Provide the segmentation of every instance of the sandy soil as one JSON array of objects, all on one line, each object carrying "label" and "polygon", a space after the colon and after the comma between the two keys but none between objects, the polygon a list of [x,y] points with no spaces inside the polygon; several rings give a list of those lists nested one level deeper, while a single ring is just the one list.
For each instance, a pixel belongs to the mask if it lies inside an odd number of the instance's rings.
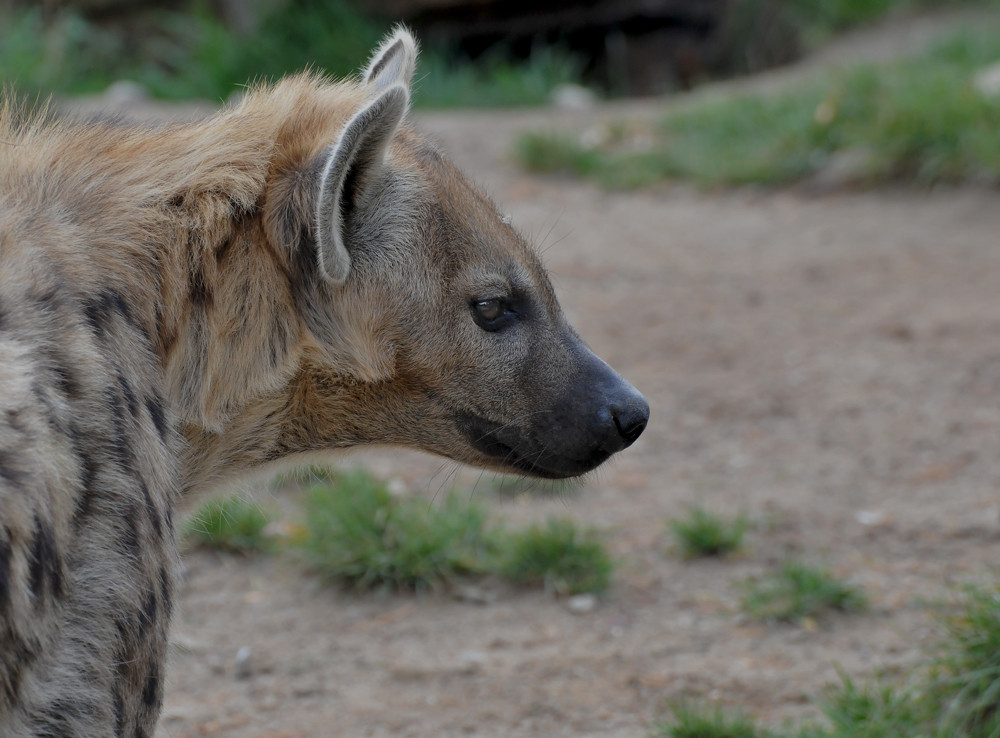
[{"label": "sandy soil", "polygon": [[[417,122],[495,195],[542,248],[567,313],[594,348],[648,395],[652,410],[650,426],[640,441],[576,491],[555,499],[499,498],[472,472],[417,454],[368,453],[354,458],[429,498],[454,481],[512,522],[527,522],[556,512],[602,529],[621,564],[611,591],[591,614],[574,615],[556,598],[495,587],[487,604],[442,595],[359,597],[322,587],[288,562],[192,553],[178,620],[161,738],[345,736],[642,738],[669,700],[690,696],[741,707],[768,722],[818,714],[811,701],[842,672],[860,679],[882,670],[906,672],[936,634],[928,604],[958,582],[988,579],[1000,557],[1000,288],[1000,208],[995,190],[890,191],[809,195],[795,191],[700,193],[679,186],[632,194],[603,192],[587,184],[525,176],[507,159],[512,133],[561,120],[586,126],[588,117],[540,112],[420,114]],[[739,614],[740,582],[792,556],[823,564],[865,588],[874,604],[868,614],[837,617],[817,628],[757,625]],[[721,562],[682,562],[668,550],[663,524],[696,503],[726,514],[743,511],[755,522],[745,556]],[[252,655],[237,669],[237,654],[244,647]]]}]

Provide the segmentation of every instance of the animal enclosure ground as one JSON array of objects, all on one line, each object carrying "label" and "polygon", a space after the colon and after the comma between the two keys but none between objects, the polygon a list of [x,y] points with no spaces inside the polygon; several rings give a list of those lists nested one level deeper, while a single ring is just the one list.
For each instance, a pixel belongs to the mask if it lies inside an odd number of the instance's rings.
[{"label": "animal enclosure ground", "polygon": [[[649,427],[637,444],[576,490],[551,499],[499,498],[476,473],[421,455],[366,451],[351,458],[429,498],[453,483],[488,503],[495,513],[520,524],[556,513],[602,529],[621,564],[607,597],[591,612],[575,616],[561,600],[487,584],[465,596],[357,596],[329,589],[283,559],[244,559],[199,552],[189,554],[159,738],[365,736],[520,738],[549,737],[642,738],[669,701],[689,696],[744,708],[767,723],[819,714],[811,701],[842,672],[861,680],[881,670],[905,674],[937,634],[930,608],[957,583],[993,578],[1000,553],[1000,216],[997,192],[975,189],[809,194],[792,191],[699,193],[680,186],[635,193],[605,193],[588,184],[524,176],[507,159],[512,135],[545,124],[547,112],[490,112],[417,115],[418,126],[437,138],[463,168],[484,184],[540,246],[569,318],[594,348],[645,393],[653,410]],[[872,604],[867,614],[838,615],[816,627],[772,626],[747,620],[739,611],[740,581],[776,568],[790,556],[820,563],[865,589]],[[752,523],[744,555],[724,561],[686,561],[668,551],[664,524],[696,504],[728,515],[743,511]]]}]

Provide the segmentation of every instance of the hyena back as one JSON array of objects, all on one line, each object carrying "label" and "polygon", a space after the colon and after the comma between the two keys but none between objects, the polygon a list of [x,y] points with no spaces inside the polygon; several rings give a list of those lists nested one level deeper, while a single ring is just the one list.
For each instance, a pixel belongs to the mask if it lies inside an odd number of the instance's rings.
[{"label": "hyena back", "polygon": [[642,396],[589,351],[562,316],[548,279],[533,252],[484,195],[404,123],[416,53],[412,37],[400,30],[383,43],[358,81],[332,83],[307,73],[251,90],[240,103],[203,122],[162,127],[23,119],[11,103],[0,112],[0,736],[152,736],[162,700],[165,652],[176,556],[172,515],[180,502],[229,478],[291,458],[362,444],[395,444],[421,449],[479,466],[551,478],[582,475],[634,441],[645,427],[649,410]]}]

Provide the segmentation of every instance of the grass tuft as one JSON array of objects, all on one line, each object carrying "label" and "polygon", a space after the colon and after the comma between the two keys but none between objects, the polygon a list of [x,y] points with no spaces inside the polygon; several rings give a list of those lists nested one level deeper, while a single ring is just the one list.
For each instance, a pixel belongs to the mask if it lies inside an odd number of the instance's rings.
[{"label": "grass tuft", "polygon": [[552,518],[544,525],[534,525],[525,530],[505,534],[502,539],[498,572],[513,583],[530,586],[542,586],[546,591],[558,595],[585,593],[601,593],[607,589],[614,564],[594,529],[580,529],[571,519]]},{"label": "grass tuft", "polygon": [[943,713],[942,728],[951,735],[988,736],[995,738],[1000,735],[1000,587],[984,588],[967,587],[962,594],[957,613],[944,619],[946,635],[939,645],[931,666],[932,693],[936,693]]},{"label": "grass tuft", "polygon": [[316,485],[307,491],[305,504],[307,533],[301,545],[305,559],[322,576],[360,590],[384,589],[414,591],[435,589],[459,576],[483,573],[493,545],[487,532],[485,511],[453,493],[436,505],[420,498],[402,498],[393,495],[384,484],[362,470],[339,474],[332,482]]},{"label": "grass tuft", "polygon": [[757,726],[753,719],[736,712],[727,712],[718,706],[710,707],[689,702],[685,702],[672,707],[672,719],[657,724],[650,738],[765,738],[770,735]]},{"label": "grass tuft", "polygon": [[728,521],[700,507],[693,507],[686,518],[669,520],[668,525],[674,537],[682,556],[689,559],[707,557],[724,557],[742,548],[748,520],[742,515],[738,515],[733,521]]},{"label": "grass tuft", "polygon": [[897,736],[919,736],[923,734],[921,728],[925,720],[926,708],[913,693],[890,684],[878,684],[867,686],[856,685],[850,678],[843,676],[840,686],[830,690],[820,705],[830,725],[815,729],[808,735],[825,736],[832,738],[893,738]]},{"label": "grass tuft", "polygon": [[207,548],[245,554],[270,551],[272,547],[265,531],[271,520],[261,507],[238,496],[213,498],[200,507],[185,524],[182,531],[182,538],[191,544]]},{"label": "grass tuft", "polygon": [[867,608],[867,599],[861,590],[834,577],[828,570],[790,561],[785,563],[779,570],[765,577],[747,582],[743,602],[744,609],[752,616],[759,619],[789,622],[818,618],[832,611],[859,612]]}]

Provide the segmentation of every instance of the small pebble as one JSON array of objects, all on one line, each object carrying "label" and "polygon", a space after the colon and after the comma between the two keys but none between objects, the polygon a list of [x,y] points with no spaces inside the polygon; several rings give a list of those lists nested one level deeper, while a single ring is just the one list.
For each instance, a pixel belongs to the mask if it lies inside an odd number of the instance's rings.
[{"label": "small pebble", "polygon": [[149,93],[141,84],[128,80],[119,80],[109,85],[103,95],[106,102],[112,105],[127,105],[145,102],[149,99]]},{"label": "small pebble", "polygon": [[973,85],[977,92],[986,97],[995,97],[1000,96],[1000,62],[989,65],[979,70],[974,76],[972,81]]},{"label": "small pebble", "polygon": [[551,91],[550,100],[555,107],[566,110],[575,111],[581,111],[593,108],[597,101],[595,94],[588,88],[573,84],[561,84]]},{"label": "small pebble", "polygon": [[571,596],[567,601],[566,605],[570,612],[574,614],[581,615],[592,612],[597,607],[597,596],[588,593]]},{"label": "small pebble", "polygon": [[486,654],[482,652],[469,650],[461,653],[459,657],[461,673],[468,674],[473,674],[481,670],[487,660]]},{"label": "small pebble", "polygon": [[497,596],[495,592],[483,587],[475,585],[461,585],[456,587],[453,593],[453,597],[460,601],[483,605],[487,605],[492,603],[496,600]]},{"label": "small pebble", "polygon": [[243,646],[237,652],[234,665],[234,675],[236,679],[241,680],[247,679],[251,676],[252,668],[252,649],[248,646]]}]

